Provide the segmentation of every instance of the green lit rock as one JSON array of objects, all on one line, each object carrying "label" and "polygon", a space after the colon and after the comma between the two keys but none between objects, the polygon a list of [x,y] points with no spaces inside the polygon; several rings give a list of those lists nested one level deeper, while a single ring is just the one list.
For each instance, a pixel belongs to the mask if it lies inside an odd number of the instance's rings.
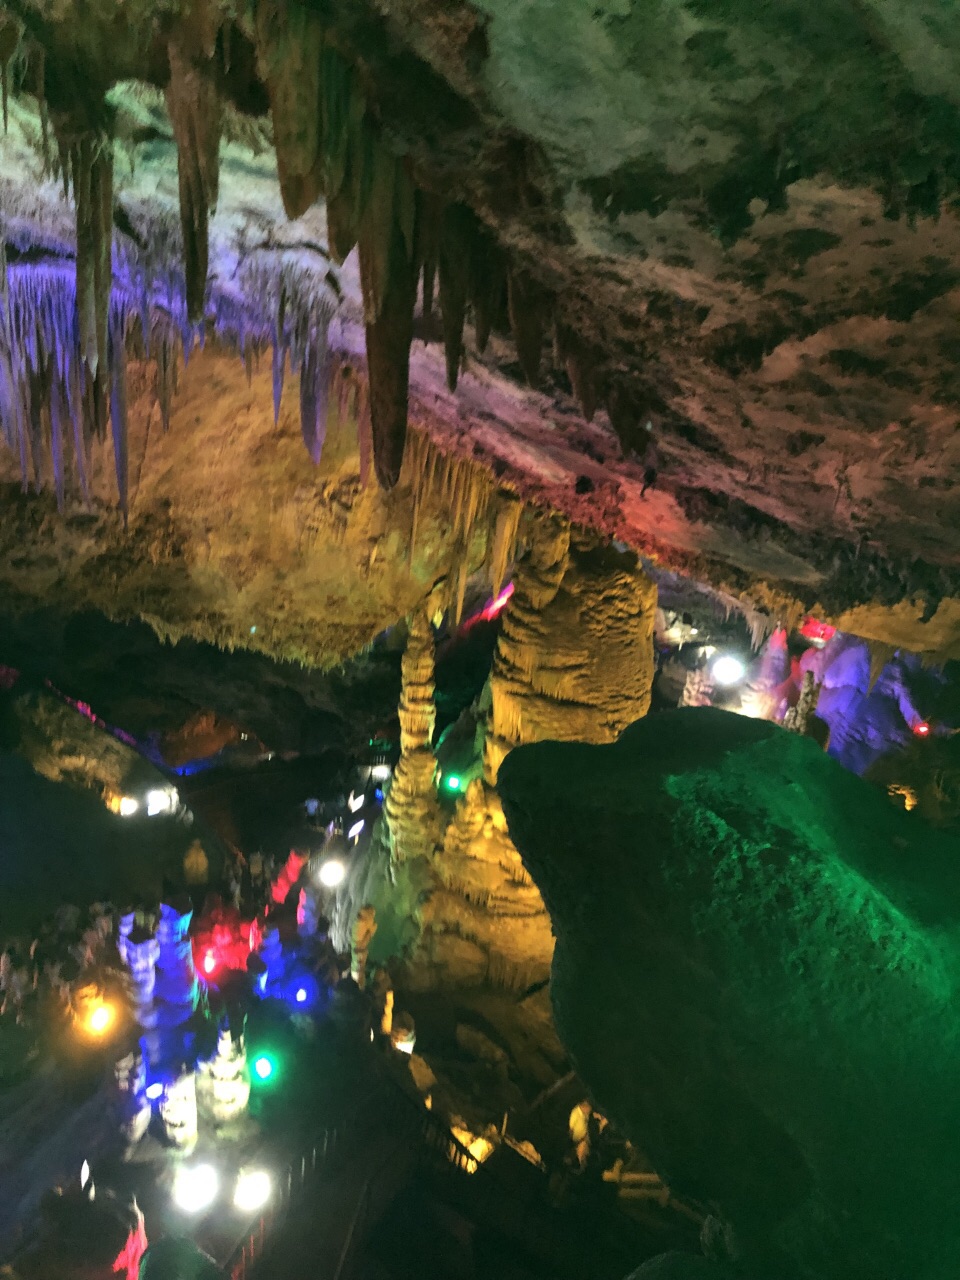
[{"label": "green lit rock", "polygon": [[811,742],[764,723],[709,709],[687,709],[638,721],[611,746],[545,743],[515,749],[502,766],[499,783],[511,835],[544,896],[557,936],[552,990],[558,1029],[597,1101],[645,1150],[675,1192],[717,1204],[733,1223],[746,1257],[775,1273],[855,1280],[947,1280],[960,1270],[960,842],[889,806],[883,795],[839,767]]}]

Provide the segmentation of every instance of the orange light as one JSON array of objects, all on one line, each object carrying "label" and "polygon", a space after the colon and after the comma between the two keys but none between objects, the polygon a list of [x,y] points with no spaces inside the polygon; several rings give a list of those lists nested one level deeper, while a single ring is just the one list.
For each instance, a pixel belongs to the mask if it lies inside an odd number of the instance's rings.
[{"label": "orange light", "polygon": [[91,1010],[87,1018],[87,1026],[90,1033],[96,1036],[103,1036],[113,1023],[115,1015],[111,1006],[105,1003],[100,1003]]}]

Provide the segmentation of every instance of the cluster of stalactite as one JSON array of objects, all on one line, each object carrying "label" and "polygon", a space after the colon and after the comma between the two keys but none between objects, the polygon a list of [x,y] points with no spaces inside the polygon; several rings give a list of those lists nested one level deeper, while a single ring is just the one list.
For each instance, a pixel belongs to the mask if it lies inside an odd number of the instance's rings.
[{"label": "cluster of stalactite", "polygon": [[[297,218],[320,198],[325,199],[330,250],[338,263],[358,247],[365,317],[372,458],[378,481],[387,489],[397,482],[402,466],[407,425],[409,357],[418,291],[427,333],[438,300],[449,387],[454,390],[464,361],[464,321],[471,316],[478,349],[483,352],[493,328],[513,331],[520,366],[531,385],[537,385],[545,343],[552,333],[554,363],[567,377],[588,421],[603,399],[615,429],[628,446],[635,438],[647,411],[623,385],[601,385],[596,352],[560,318],[553,296],[525,264],[509,259],[494,236],[467,205],[439,196],[390,141],[376,107],[376,86],[364,83],[362,66],[351,63],[321,7],[304,0],[256,0],[243,24],[253,37],[258,72],[269,96],[281,194],[288,217]],[[203,321],[207,292],[209,219],[218,197],[222,76],[229,68],[231,19],[225,6],[212,1],[187,5],[168,37],[165,95],[178,153],[182,269],[187,319],[196,326]],[[73,179],[77,208],[77,297],[91,374],[110,356],[101,347],[110,291],[110,141],[105,132],[90,135],[62,118],[53,120],[63,177]],[[305,442],[315,458],[322,444],[322,399],[329,381],[328,354],[320,343],[306,346],[301,383]],[[43,49],[31,42],[32,86],[37,95],[46,139]],[[7,69],[20,29],[11,24],[0,29],[0,68]]]},{"label": "cluster of stalactite", "polygon": [[[442,522],[444,540],[452,549],[455,569],[449,582],[445,604],[456,624],[461,621],[468,577],[479,568],[495,594],[500,592],[515,554],[524,504],[509,491],[498,487],[493,477],[479,462],[442,451],[426,432],[414,429],[410,433],[404,465],[413,493],[413,508],[410,545],[411,561],[415,559],[430,517]],[[483,540],[479,550],[474,544],[478,537]]]},{"label": "cluster of stalactite", "polygon": [[[0,431],[5,442],[19,457],[23,489],[40,488],[51,471],[58,503],[62,508],[71,469],[82,497],[89,502],[90,444],[111,429],[121,510],[127,512],[126,362],[129,354],[154,361],[156,373],[156,396],[164,429],[168,427],[179,366],[210,331],[221,345],[242,355],[249,372],[262,354],[272,348],[276,413],[287,365],[300,379],[301,427],[310,455],[318,461],[324,437],[329,390],[363,423],[365,401],[350,365],[331,359],[327,330],[338,302],[323,272],[307,267],[291,253],[254,253],[244,266],[236,292],[217,294],[209,325],[191,323],[183,276],[155,253],[114,243],[112,270],[106,268],[111,243],[100,227],[93,237],[95,250],[79,249],[75,272],[64,259],[6,264],[0,257]],[[78,209],[92,209],[89,225],[103,224],[93,207],[93,177],[78,186]]]}]

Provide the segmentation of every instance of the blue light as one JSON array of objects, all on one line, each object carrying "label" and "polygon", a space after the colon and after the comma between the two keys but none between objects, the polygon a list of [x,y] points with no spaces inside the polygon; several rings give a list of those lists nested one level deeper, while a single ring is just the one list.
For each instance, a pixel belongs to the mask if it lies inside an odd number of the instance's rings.
[{"label": "blue light", "polygon": [[375,791],[375,796],[378,802],[383,802],[384,796],[384,792],[382,788],[378,787]]}]

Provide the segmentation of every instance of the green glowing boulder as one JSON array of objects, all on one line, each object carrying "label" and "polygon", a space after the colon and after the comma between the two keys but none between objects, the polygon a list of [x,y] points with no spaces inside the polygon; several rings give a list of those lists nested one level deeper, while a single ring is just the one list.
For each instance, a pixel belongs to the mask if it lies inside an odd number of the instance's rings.
[{"label": "green glowing boulder", "polygon": [[516,749],[500,769],[499,785],[512,837],[546,901],[557,937],[551,986],[558,1028],[597,1102],[642,1146],[675,1193],[715,1204],[732,1221],[746,1256],[773,1274],[868,1280],[947,1280],[960,1270],[960,841],[928,828],[918,816],[895,811],[879,791],[839,767],[810,741],[770,725],[709,709],[687,709],[639,721],[611,746],[543,743]]}]

